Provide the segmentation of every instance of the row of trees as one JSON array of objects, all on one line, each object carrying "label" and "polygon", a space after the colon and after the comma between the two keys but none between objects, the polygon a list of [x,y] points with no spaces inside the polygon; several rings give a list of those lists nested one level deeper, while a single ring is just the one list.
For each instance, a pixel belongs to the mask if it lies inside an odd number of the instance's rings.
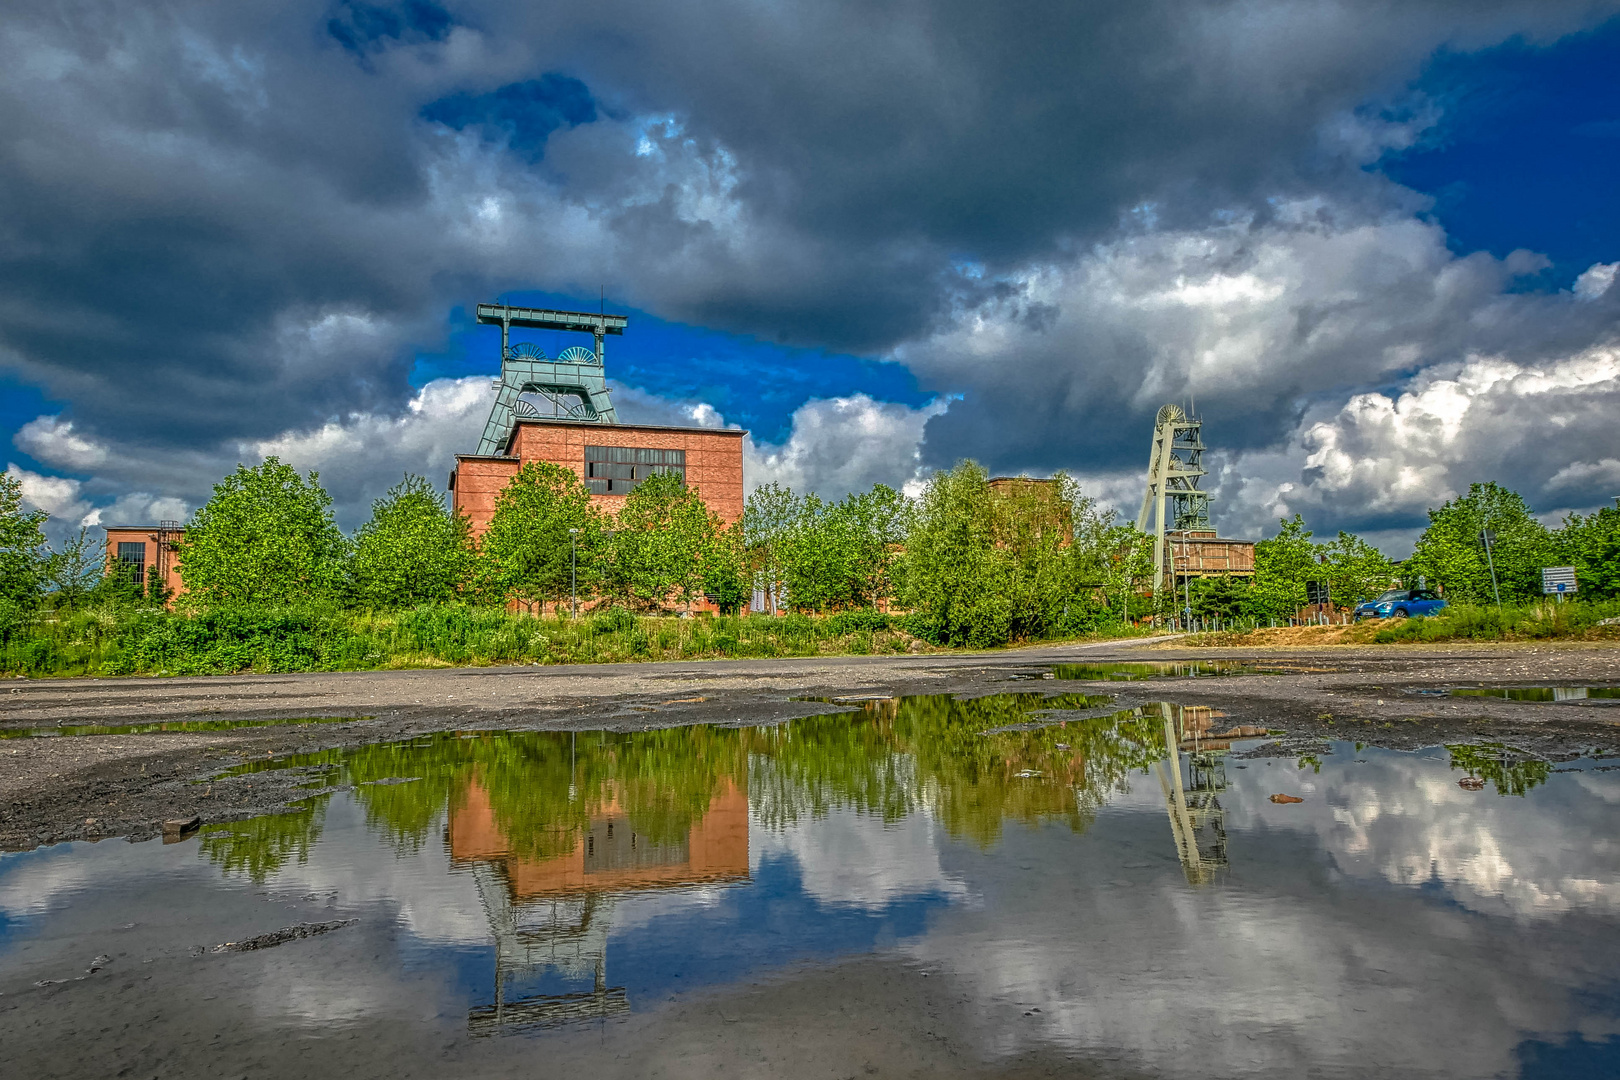
[{"label": "row of trees", "polygon": [[[1411,588],[1422,582],[1441,589],[1449,601],[1479,604],[1494,603],[1498,593],[1503,603],[1526,603],[1542,597],[1542,569],[1555,566],[1574,566],[1582,598],[1603,600],[1620,597],[1620,509],[1606,507],[1588,515],[1569,514],[1558,528],[1550,528],[1534,517],[1522,496],[1495,483],[1472,484],[1468,493],[1429,512],[1429,524],[1417,540],[1412,556],[1398,565],[1361,538],[1342,532],[1328,543],[1315,542],[1300,515],[1282,521],[1278,535],[1256,543],[1256,571],[1252,581],[1208,580],[1199,582],[1189,591],[1193,612],[1199,616],[1288,618],[1306,604],[1308,581],[1326,582],[1335,603],[1346,607],[1375,596],[1397,581]],[[1479,537],[1486,529],[1495,535],[1488,554]]]},{"label": "row of trees", "polygon": [[[971,461],[935,475],[916,500],[881,485],[835,502],[768,484],[750,494],[742,520],[729,527],[675,476],[652,476],[634,491],[616,516],[602,513],[574,471],[547,463],[527,463],[499,496],[489,529],[477,539],[428,481],[410,475],[374,503],[371,518],[350,538],[339,531],[320,480],[272,458],[224,477],[188,526],[179,559],[189,604],[201,607],[326,603],[381,611],[442,602],[562,604],[571,594],[647,612],[708,597],[726,611],[737,608],[759,587],[777,608],[828,613],[890,604],[912,612],[917,628],[935,640],[976,645],[1081,632],[1190,603],[1199,616],[1288,618],[1306,603],[1306,581],[1325,581],[1341,605],[1375,596],[1398,579],[1415,586],[1420,575],[1456,601],[1492,600],[1491,563],[1504,602],[1539,597],[1541,567],[1575,565],[1584,597],[1620,596],[1620,509],[1571,516],[1556,530],[1537,522],[1520,496],[1495,484],[1481,484],[1433,512],[1411,558],[1399,567],[1368,542],[1346,532],[1319,543],[1297,515],[1257,546],[1253,580],[1197,580],[1182,596],[1150,596],[1151,542],[1082,493],[1072,478],[996,485]],[[24,510],[16,480],[0,477],[0,617],[10,625],[47,594],[60,606],[134,594],[128,581],[101,581],[102,561],[84,531],[57,552],[44,546],[44,513]],[[1490,561],[1476,538],[1487,527],[1496,534]]]},{"label": "row of trees", "polygon": [[601,513],[574,471],[542,461],[525,464],[502,492],[486,534],[474,539],[466,518],[451,514],[443,495],[421,477],[408,475],[373,504],[372,517],[349,539],[339,531],[315,472],[305,477],[272,457],[256,468],[241,467],[215,487],[214,497],[193,517],[178,556],[189,603],[201,606],[285,604],[315,600],[378,610],[454,601],[558,603],[576,592],[584,598],[607,598],[639,610],[656,609],[671,601],[686,605],[707,594],[723,607],[736,607],[743,599],[739,539],[675,476],[654,476],[637,487],[616,517]]}]

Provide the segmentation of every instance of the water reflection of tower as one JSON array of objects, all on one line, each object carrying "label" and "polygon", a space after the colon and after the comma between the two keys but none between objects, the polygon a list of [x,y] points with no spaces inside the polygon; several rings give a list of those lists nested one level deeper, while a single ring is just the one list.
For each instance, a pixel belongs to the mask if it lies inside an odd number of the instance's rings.
[{"label": "water reflection of tower", "polygon": [[[524,846],[556,852],[542,856],[520,855],[497,818],[487,790],[475,780],[451,806],[449,834],[452,861],[470,866],[496,945],[493,1004],[473,1009],[468,1022],[474,1034],[490,1034],[506,1029],[554,1025],[626,1013],[630,1007],[623,987],[608,986],[607,948],[615,902],[642,891],[748,880],[748,806],[746,789],[727,780],[711,797],[706,811],[677,842],[653,843],[636,831],[615,798],[598,807],[585,828],[554,830]],[[590,980],[591,989],[565,993],[533,993],[512,997],[511,988],[549,973],[574,981]]]},{"label": "water reflection of tower", "polygon": [[[1181,707],[1162,702],[1157,706],[1163,717],[1167,757],[1154,765],[1162,788],[1179,857],[1189,884],[1202,885],[1213,881],[1216,872],[1228,866],[1224,811],[1218,795],[1226,789],[1225,756],[1231,742],[1207,737],[1218,714],[1207,707]],[[1182,763],[1184,756],[1188,766],[1184,780]]]}]

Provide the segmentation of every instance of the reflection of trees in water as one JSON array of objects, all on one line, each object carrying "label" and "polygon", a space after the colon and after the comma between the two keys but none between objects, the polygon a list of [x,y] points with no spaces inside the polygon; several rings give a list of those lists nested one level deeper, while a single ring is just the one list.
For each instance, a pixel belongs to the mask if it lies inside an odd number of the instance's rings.
[{"label": "reflection of trees in water", "polygon": [[1549,762],[1527,757],[1501,743],[1492,743],[1447,745],[1451,768],[1465,770],[1469,776],[1492,782],[1499,795],[1524,796],[1534,787],[1545,782],[1551,774],[1552,767]]},{"label": "reflection of trees in water", "polygon": [[281,869],[292,858],[303,864],[321,833],[327,795],[312,800],[304,807],[293,811],[205,827],[200,836],[201,850],[208,859],[226,871],[244,873],[256,883],[262,883],[271,874]]},{"label": "reflection of trees in water", "polygon": [[[299,756],[276,764],[281,767],[337,768],[328,781],[351,786],[371,825],[405,851],[415,851],[440,827],[446,807],[458,805],[475,781],[483,790],[510,855],[542,860],[571,853],[591,822],[612,809],[651,844],[681,843],[727,783],[748,792],[752,815],[766,827],[781,828],[836,808],[854,809],[892,822],[926,809],[952,834],[989,846],[998,839],[1004,822],[1061,819],[1082,831],[1109,793],[1165,754],[1165,734],[1158,712],[1134,710],[1022,729],[1039,709],[1089,709],[1099,699],[1030,693],[961,701],[942,694],[865,703],[859,710],[760,728],[685,727],[642,732],[449,732],[405,742]],[[303,859],[320,832],[324,797],[301,811],[231,825],[229,839],[205,841],[210,859],[260,880],[294,854]]]},{"label": "reflection of trees in water", "polygon": [[[803,812],[818,813],[837,805],[880,814],[891,821],[927,807],[951,834],[988,846],[998,839],[1005,819],[1029,823],[1048,818],[1065,819],[1076,831],[1085,828],[1109,791],[1119,788],[1127,775],[1163,754],[1162,736],[1133,710],[1102,717],[1068,720],[1030,729],[1006,730],[1009,726],[1030,724],[1032,711],[1047,709],[1087,709],[1099,701],[1079,695],[1018,694],[966,700],[937,695],[866,703],[855,717],[831,716],[799,721],[782,730],[769,758],[788,777],[808,776],[810,783],[787,786],[773,802],[774,815],[761,815],[766,824],[782,826]],[[817,738],[818,729],[828,729],[830,736]],[[865,752],[839,754],[844,747]],[[840,727],[852,733],[840,738]]]}]

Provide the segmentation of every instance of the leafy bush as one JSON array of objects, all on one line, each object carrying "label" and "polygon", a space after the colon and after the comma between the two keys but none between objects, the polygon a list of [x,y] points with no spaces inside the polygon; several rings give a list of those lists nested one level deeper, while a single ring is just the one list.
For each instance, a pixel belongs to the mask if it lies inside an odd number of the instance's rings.
[{"label": "leafy bush", "polygon": [[594,612],[589,621],[591,631],[600,634],[612,634],[635,630],[638,624],[636,616],[627,609],[614,606]]},{"label": "leafy bush", "polygon": [[889,630],[893,624],[891,617],[874,609],[864,608],[840,612],[830,617],[826,622],[827,630],[834,635],[841,636],[857,632],[873,632]]}]

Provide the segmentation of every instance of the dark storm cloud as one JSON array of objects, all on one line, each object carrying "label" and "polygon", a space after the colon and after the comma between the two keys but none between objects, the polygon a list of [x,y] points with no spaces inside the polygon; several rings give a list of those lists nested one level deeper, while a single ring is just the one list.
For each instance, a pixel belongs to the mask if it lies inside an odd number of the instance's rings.
[{"label": "dark storm cloud", "polygon": [[[1551,0],[1359,3],[1135,0],[1110,4],[852,3],[380,4],[282,1],[225,5],[3,4],[0,35],[0,367],[70,404],[76,433],[148,452],[273,437],[351,413],[399,410],[414,345],[440,342],[445,310],[501,289],[607,290],[659,315],[797,345],[876,351],[949,333],[954,321],[1024,299],[1007,274],[1030,261],[1079,259],[1134,212],[1170,229],[1223,209],[1266,216],[1275,195],[1328,189],[1347,204],[1384,197],[1354,147],[1323,139],[1324,124],[1400,89],[1438,45],[1472,48],[1523,33],[1538,39],[1589,23],[1615,4]],[[995,378],[969,378],[948,358],[919,365],[946,391],[966,380],[1001,424],[1019,408],[1030,439],[1074,426],[1054,410],[1064,388],[1039,376],[998,405]],[[1080,354],[1109,402],[1129,402],[1147,356],[1139,329],[1099,327],[1096,352]],[[1073,298],[1027,299],[1020,326],[1055,341],[1076,308]],[[961,451],[1017,462],[1030,453],[963,430]],[[1065,345],[1050,363],[1077,362]]]}]

